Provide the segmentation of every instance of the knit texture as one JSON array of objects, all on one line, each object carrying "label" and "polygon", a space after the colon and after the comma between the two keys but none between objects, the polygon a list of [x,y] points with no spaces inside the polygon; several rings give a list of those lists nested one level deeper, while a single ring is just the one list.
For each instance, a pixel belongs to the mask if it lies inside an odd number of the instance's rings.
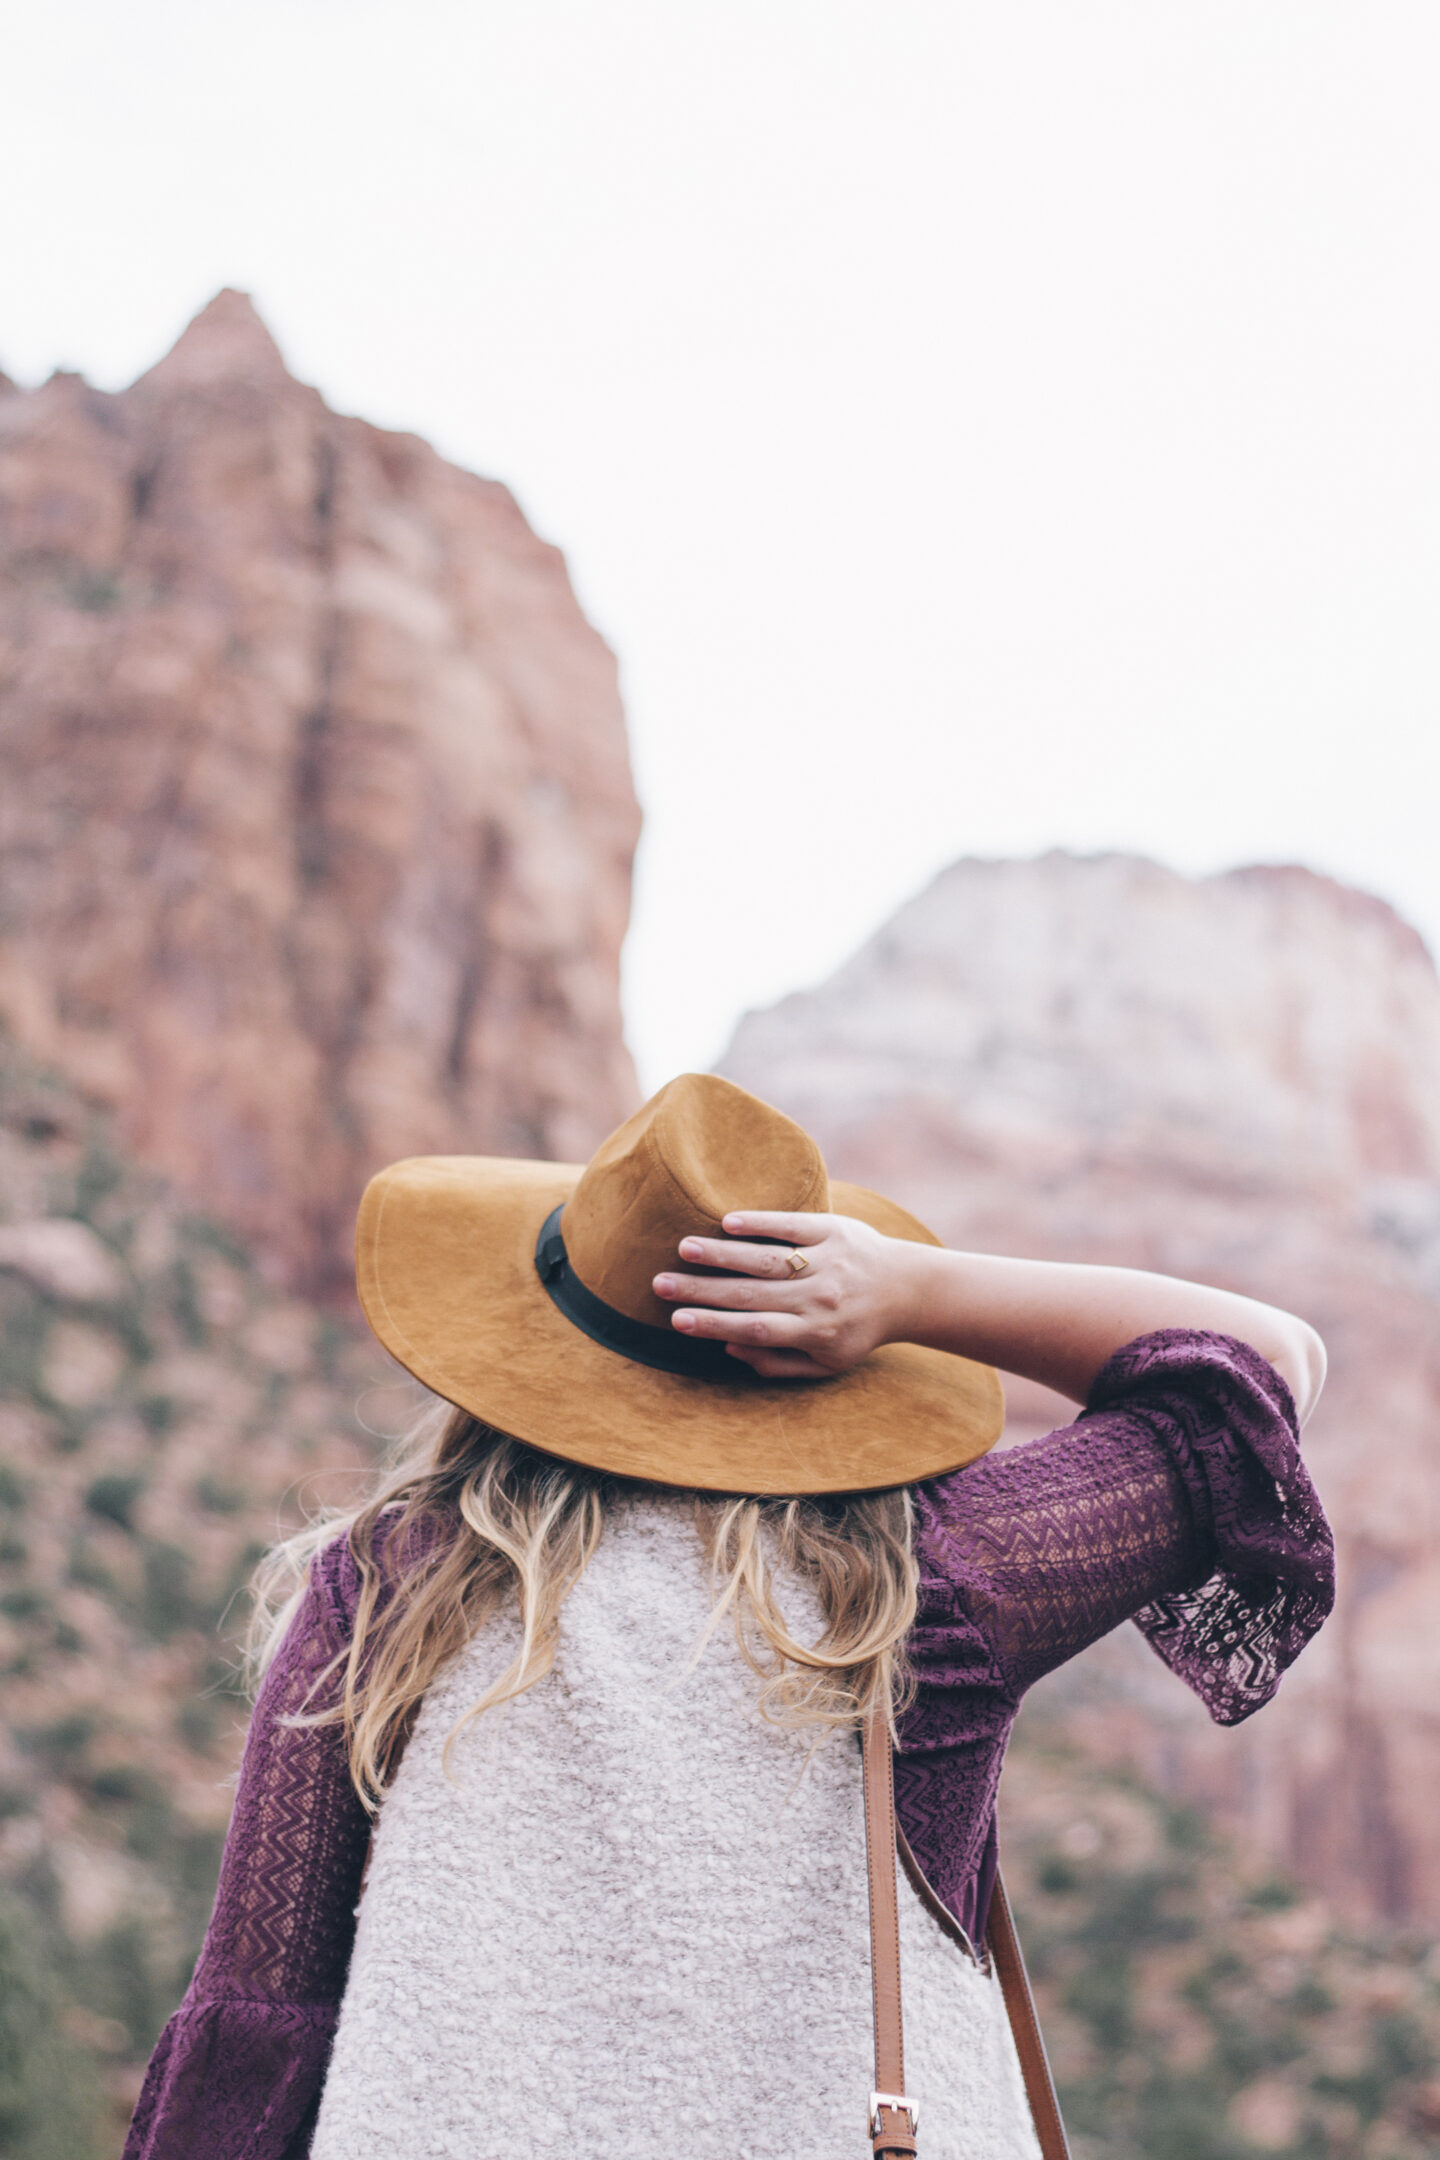
[{"label": "knit texture", "polygon": [[[524,2123],[527,2152],[576,2160],[623,2152],[637,2160],[841,2159],[862,2152],[873,2050],[861,1765],[855,1740],[784,1732],[759,1717],[755,1681],[726,1626],[689,1662],[711,1606],[707,1567],[688,1499],[653,1493],[622,1503],[569,1602],[556,1670],[521,1698],[466,1730],[445,1776],[443,1745],[456,1721],[516,1650],[513,1619],[486,1628],[430,1694],[382,1812],[313,2153],[316,2160],[473,2160],[506,2142],[490,2125]],[[939,1929],[902,1880],[901,1925],[909,2089],[923,2105],[927,2160],[1032,2160],[1037,2151],[997,1984]],[[791,1623],[814,1638],[822,1625],[807,1590],[791,1579],[780,1594]]]}]

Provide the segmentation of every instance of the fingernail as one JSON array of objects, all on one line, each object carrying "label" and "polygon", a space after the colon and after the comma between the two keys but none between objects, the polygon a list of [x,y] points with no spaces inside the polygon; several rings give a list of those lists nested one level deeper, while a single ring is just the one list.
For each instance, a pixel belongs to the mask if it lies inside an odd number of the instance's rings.
[{"label": "fingernail", "polygon": [[722,1227],[728,1232],[732,1233],[744,1229],[747,1219],[743,1214],[734,1213],[726,1215],[723,1219]]},{"label": "fingernail", "polygon": [[696,1259],[702,1257],[703,1249],[699,1240],[688,1237],[680,1242],[678,1249],[682,1257]]},{"label": "fingernail", "polygon": [[684,1332],[692,1332],[695,1325],[695,1317],[693,1313],[686,1311],[679,1311],[672,1316],[672,1325],[677,1329]]},{"label": "fingernail", "polygon": [[657,1295],[662,1296],[674,1295],[677,1287],[675,1278],[667,1274],[660,1274],[654,1278],[653,1287]]}]

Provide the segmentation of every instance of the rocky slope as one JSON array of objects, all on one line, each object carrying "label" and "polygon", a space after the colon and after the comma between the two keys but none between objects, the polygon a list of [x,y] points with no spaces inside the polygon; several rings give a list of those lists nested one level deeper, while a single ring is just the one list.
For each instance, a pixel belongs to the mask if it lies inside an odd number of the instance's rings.
[{"label": "rocky slope", "polygon": [[[1339,1534],[1340,1609],[1269,1709],[1235,1733],[1215,1734],[1129,1631],[1051,1686],[1075,1707],[1075,1742],[1103,1759],[1128,1749],[1174,1790],[1205,1801],[1246,1847],[1320,1886],[1356,1917],[1440,1919],[1440,1817],[1430,1802],[1440,1771],[1440,1047],[1440,984],[1420,939],[1383,904],[1302,870],[1260,868],[1192,882],[1141,860],[1053,855],[1034,862],[959,862],[902,911],[827,984],[743,1021],[721,1069],[791,1111],[817,1133],[836,1172],[895,1192],[951,1242],[986,1249],[1126,1262],[1207,1278],[1294,1306],[1321,1327],[1331,1351],[1331,1382],[1307,1434],[1307,1452]],[[1023,1433],[1066,1412],[1017,1387],[1016,1428]]]},{"label": "rocky slope", "polygon": [[110,1130],[70,1088],[44,1076],[0,1038],[0,2150],[38,2160],[82,2160],[116,2148],[150,2042],[184,1987],[210,1902],[246,1709],[238,1687],[236,1637],[245,1617],[241,1589],[258,1551],[306,1509],[341,1498],[376,1455],[375,1427],[399,1428],[416,1389],[330,1317],[268,1287],[243,1247],[117,1150]]},{"label": "rocky slope", "polygon": [[420,441],[337,415],[294,379],[245,296],[222,292],[151,372],[116,396],[61,374],[31,394],[0,384],[0,1012],[19,1043],[119,1113],[127,1144],[254,1243],[269,1267],[310,1291],[344,1285],[356,1194],[369,1171],[399,1154],[449,1149],[580,1157],[633,1105],[636,1083],[619,1027],[618,968],[638,825],[613,657],[579,612],[559,552],[535,538],[506,488],[455,469]]},{"label": "rocky slope", "polygon": [[1257,2160],[1260,2153],[1307,2160],[1425,2160],[1440,2148],[1440,1944],[1423,1930],[1345,1926],[1323,1899],[1238,1856],[1198,1815],[1123,1768],[1075,1746],[1064,1718],[1027,1715],[1008,1762],[1002,1798],[1008,1885],[1015,1902],[1074,2160]]}]

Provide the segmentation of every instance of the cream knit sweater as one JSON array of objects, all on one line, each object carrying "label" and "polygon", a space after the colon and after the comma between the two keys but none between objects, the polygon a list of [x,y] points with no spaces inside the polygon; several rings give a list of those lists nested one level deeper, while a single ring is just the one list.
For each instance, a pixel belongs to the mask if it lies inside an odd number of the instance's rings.
[{"label": "cream knit sweater", "polygon": [[[780,1732],[757,1717],[756,1684],[725,1625],[686,1670],[711,1604],[706,1570],[687,1498],[645,1494],[616,1508],[592,1563],[566,1602],[556,1670],[522,1697],[467,1729],[444,1775],[441,1749],[457,1718],[514,1655],[518,1629],[507,1615],[488,1625],[430,1692],[382,1813],[311,2160],[751,2160],[858,2160],[870,2151],[864,2118],[874,2070],[859,1747]],[[908,2091],[920,2101],[923,2160],[1039,2160],[998,1987],[934,1923],[901,1876],[900,1911]],[[789,1582],[783,1600],[792,1625],[819,1633],[809,1588]]]}]

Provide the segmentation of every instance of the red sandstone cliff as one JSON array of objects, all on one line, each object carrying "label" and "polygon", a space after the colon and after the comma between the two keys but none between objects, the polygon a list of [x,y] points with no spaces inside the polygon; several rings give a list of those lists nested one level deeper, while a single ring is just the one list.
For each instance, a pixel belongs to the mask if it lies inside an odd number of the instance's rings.
[{"label": "red sandstone cliff", "polygon": [[31,394],[0,390],[0,1015],[26,1049],[117,1110],[131,1146],[255,1240],[272,1265],[310,1290],[345,1281],[356,1194],[370,1170],[404,1152],[455,1149],[580,1157],[633,1106],[636,1082],[619,1026],[618,967],[638,825],[613,657],[579,612],[559,552],[535,538],[506,488],[453,468],[421,441],[336,415],[293,378],[246,297],[222,292],[159,365],[118,396],[61,375]]},{"label": "red sandstone cliff", "polygon": [[[1293,1306],[1320,1326],[1331,1350],[1331,1382],[1307,1434],[1307,1452],[1337,1529],[1342,1567],[1339,1611],[1270,1708],[1236,1733],[1215,1734],[1129,1631],[1057,1684],[1102,1747],[1137,1746],[1152,1770],[1209,1801],[1250,1843],[1363,1913],[1440,1920],[1440,1719],[1440,983],[1422,941],[1383,904],[1302,870],[1249,870],[1192,882],[1141,860],[1055,855],[1031,862],[959,862],[907,906],[825,985],[744,1020],[721,1069],[789,1110],[818,1133],[834,1171],[894,1191],[953,1243],[1046,1256],[1118,1260],[1211,1279]],[[1046,1414],[1034,1391],[1015,1390],[1021,1430]]]}]

